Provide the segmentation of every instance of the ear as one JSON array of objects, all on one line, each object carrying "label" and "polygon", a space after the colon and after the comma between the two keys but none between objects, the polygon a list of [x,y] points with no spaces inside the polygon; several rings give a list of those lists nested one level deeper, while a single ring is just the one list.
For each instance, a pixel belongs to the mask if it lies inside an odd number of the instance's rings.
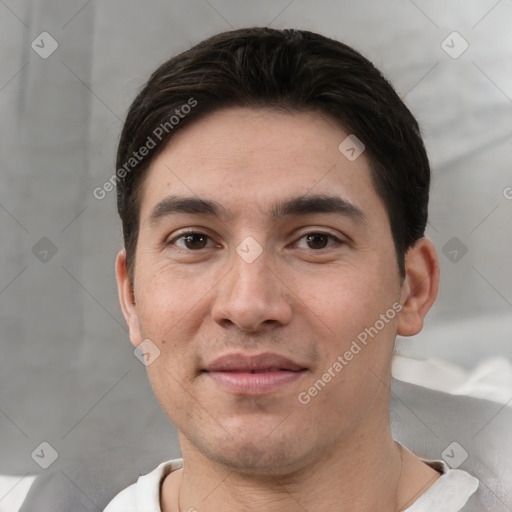
[{"label": "ear", "polygon": [[133,345],[137,346],[142,342],[142,338],[135,299],[130,280],[128,274],[126,260],[126,252],[124,248],[117,254],[116,265],[116,275],[118,287],[118,293],[122,312],[130,331],[130,339]]},{"label": "ear", "polygon": [[439,264],[435,248],[430,240],[424,237],[418,240],[408,251],[405,257],[406,276],[403,283],[401,297],[403,306],[399,317],[397,333],[402,336],[413,336],[422,330],[424,318],[437,297],[439,281]]}]

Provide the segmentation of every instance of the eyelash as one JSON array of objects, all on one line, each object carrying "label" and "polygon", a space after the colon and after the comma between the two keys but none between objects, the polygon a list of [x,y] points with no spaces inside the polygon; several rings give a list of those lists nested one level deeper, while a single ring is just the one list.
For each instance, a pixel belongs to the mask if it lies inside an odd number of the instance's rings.
[{"label": "eyelash", "polygon": [[[330,233],[321,231],[312,231],[303,234],[302,236],[297,239],[297,241],[301,240],[309,235],[323,235],[335,241],[335,243],[323,248],[319,249],[309,249],[315,252],[318,252],[338,244],[343,244],[343,241]],[[199,231],[194,231],[190,231],[184,232],[165,243],[166,246],[172,246],[179,240],[191,235],[199,235],[207,237],[209,240],[213,240],[207,235]],[[194,249],[186,249],[178,247],[179,250],[190,252],[198,252],[203,249],[192,250]],[[298,242],[294,242],[295,245]]]}]

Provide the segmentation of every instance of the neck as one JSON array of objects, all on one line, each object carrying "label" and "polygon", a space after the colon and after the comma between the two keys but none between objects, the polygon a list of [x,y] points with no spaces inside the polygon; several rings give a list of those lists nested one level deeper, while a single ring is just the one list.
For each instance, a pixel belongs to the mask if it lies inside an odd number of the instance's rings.
[{"label": "neck", "polygon": [[377,510],[384,512],[395,512],[402,509],[400,500],[404,498],[403,463],[401,448],[392,438],[389,428],[382,431],[364,434],[359,430],[327,453],[317,453],[314,458],[299,468],[282,475],[250,475],[238,473],[204,458],[199,454],[183,439],[181,444],[185,463],[179,479],[175,479],[173,487],[179,489],[179,509],[177,496],[169,496],[171,489],[163,487],[163,512],[177,512],[187,510],[207,510],[212,512],[251,511],[265,511],[295,512],[299,510],[314,510],[318,512],[337,510],[356,512],[365,512]]}]

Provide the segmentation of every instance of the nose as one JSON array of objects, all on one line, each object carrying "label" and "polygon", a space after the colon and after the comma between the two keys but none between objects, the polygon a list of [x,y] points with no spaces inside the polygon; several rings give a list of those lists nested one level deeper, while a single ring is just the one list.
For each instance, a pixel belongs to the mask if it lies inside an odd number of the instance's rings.
[{"label": "nose", "polygon": [[231,260],[231,270],[220,282],[216,288],[217,292],[215,296],[211,312],[212,317],[216,323],[225,328],[235,325],[241,330],[249,332],[256,332],[288,324],[292,317],[291,293],[286,283],[286,277],[280,275],[276,265],[271,265],[270,258],[265,251],[255,260],[249,263],[235,251]]}]

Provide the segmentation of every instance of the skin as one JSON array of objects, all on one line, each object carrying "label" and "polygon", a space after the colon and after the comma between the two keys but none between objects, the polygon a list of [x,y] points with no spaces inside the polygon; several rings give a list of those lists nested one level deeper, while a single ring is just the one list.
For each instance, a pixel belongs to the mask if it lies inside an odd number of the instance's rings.
[{"label": "skin", "polygon": [[[393,511],[405,509],[438,478],[439,474],[391,439],[389,410],[391,365],[396,335],[411,336],[422,330],[423,321],[438,292],[438,261],[431,241],[422,237],[406,254],[407,277],[400,278],[387,213],[371,182],[368,160],[364,154],[350,162],[337,148],[348,135],[335,121],[320,113],[288,113],[232,107],[204,117],[176,133],[150,167],[143,189],[133,289],[127,273],[125,251],[119,251],[116,267],[121,305],[134,347],[149,338],[161,352],[146,370],[161,406],[178,429],[185,468],[165,477],[160,502],[164,512],[183,510],[232,511]],[[232,393],[218,387],[201,369],[216,357],[232,352],[251,354],[274,352],[300,363],[307,371],[297,380],[267,395],[254,396]],[[318,212],[273,219],[268,214],[274,202],[315,194],[335,195],[353,204],[364,214],[364,220],[348,215]],[[296,398],[314,384],[362,332],[398,301],[403,309],[306,405]],[[170,214],[151,224],[150,215],[157,204],[170,195],[198,197],[219,202],[228,214],[221,217],[186,213]],[[249,264],[235,250],[250,235],[264,251]],[[187,244],[180,236],[187,227],[208,236]],[[309,232],[333,235],[316,244],[308,241]]]}]

